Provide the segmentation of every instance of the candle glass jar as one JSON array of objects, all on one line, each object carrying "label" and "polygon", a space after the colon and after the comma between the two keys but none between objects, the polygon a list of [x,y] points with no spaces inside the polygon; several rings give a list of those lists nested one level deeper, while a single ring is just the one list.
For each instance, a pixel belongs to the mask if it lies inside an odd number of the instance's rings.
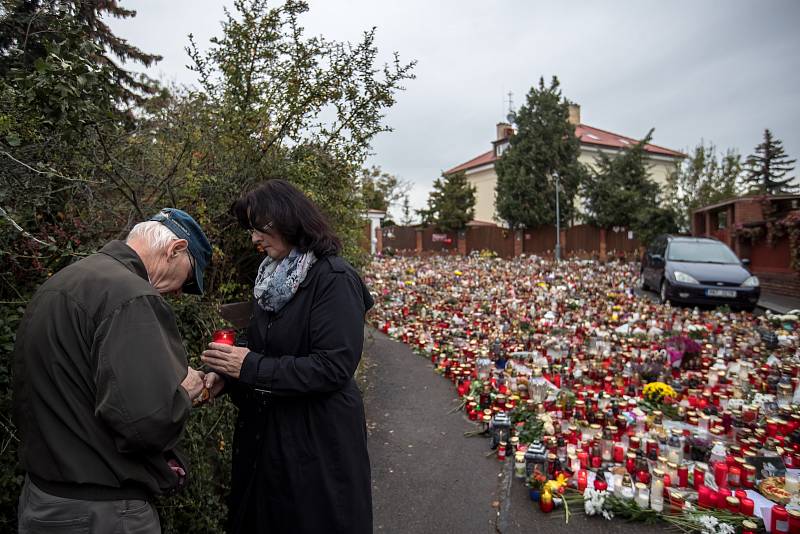
[{"label": "candle glass jar", "polygon": [[664,501],[663,497],[664,491],[664,472],[659,469],[653,469],[650,488],[650,508],[657,512],[662,512],[664,507]]}]

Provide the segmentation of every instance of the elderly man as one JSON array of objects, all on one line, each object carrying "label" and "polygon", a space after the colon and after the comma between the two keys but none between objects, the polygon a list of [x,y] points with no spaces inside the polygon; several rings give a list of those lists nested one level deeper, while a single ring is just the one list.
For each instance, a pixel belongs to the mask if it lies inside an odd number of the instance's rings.
[{"label": "elderly man", "polygon": [[196,221],[182,210],[165,209],[148,221],[135,225],[125,241],[111,241],[98,252],[61,270],[38,289],[28,306],[16,336],[14,414],[21,433],[20,460],[27,474],[18,507],[19,533],[58,532],[160,532],[159,516],[149,502],[153,495],[172,492],[185,480],[184,464],[174,450],[188,418],[192,403],[203,391],[204,374],[189,367],[173,313],[162,294],[185,292],[203,294],[203,272],[211,257],[211,246]]}]

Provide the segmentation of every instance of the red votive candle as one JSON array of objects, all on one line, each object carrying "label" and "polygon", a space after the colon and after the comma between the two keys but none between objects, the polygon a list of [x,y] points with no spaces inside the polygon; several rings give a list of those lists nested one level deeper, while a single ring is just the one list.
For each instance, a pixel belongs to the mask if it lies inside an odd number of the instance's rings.
[{"label": "red votive candle", "polygon": [[741,469],[735,465],[729,468],[728,480],[730,487],[736,488],[740,486]]},{"label": "red votive candle", "polygon": [[712,508],[711,499],[711,489],[704,485],[702,485],[697,488],[698,494],[698,506],[705,508]]},{"label": "red votive candle", "polygon": [[788,534],[789,530],[788,515],[787,510],[782,506],[775,504],[772,509],[770,533]]},{"label": "red votive candle", "polygon": [[719,495],[717,491],[711,490],[709,487],[709,491],[708,506],[710,508],[716,508],[718,503]]},{"label": "red votive candle", "polygon": [[717,508],[722,510],[727,509],[727,498],[733,495],[730,490],[726,488],[719,488],[717,495]]},{"label": "red votive candle", "polygon": [[730,496],[726,498],[726,508],[729,512],[734,513],[739,513],[740,509],[740,502],[736,497]]},{"label": "red votive candle", "polygon": [[212,342],[228,345],[234,345],[235,341],[236,332],[232,329],[220,329],[213,332],[212,337]]},{"label": "red votive candle", "polygon": [[705,471],[696,467],[695,466],[694,473],[694,477],[693,484],[695,489],[698,490],[702,487],[704,487]]},{"label": "red votive candle", "polygon": [[620,443],[615,443],[613,449],[613,459],[615,463],[622,463],[625,459],[625,450],[624,446]]},{"label": "red votive candle", "polygon": [[688,466],[680,466],[677,471],[678,477],[678,487],[683,488],[688,486]]},{"label": "red votive candle", "polygon": [[716,483],[719,488],[723,488],[727,487],[728,483],[728,465],[723,462],[717,462],[714,466],[714,477]]},{"label": "red votive candle", "polygon": [[746,516],[753,516],[754,512],[754,501],[748,497],[740,498],[740,513]]},{"label": "red votive candle", "polygon": [[581,469],[585,469],[589,467],[589,457],[587,452],[585,451],[581,451],[579,452],[578,453],[578,457]]},{"label": "red votive candle", "polygon": [[595,490],[600,491],[606,491],[608,486],[606,482],[599,477],[596,477],[594,481],[594,486]]},{"label": "red votive candle", "polygon": [[578,490],[582,492],[586,489],[588,482],[588,474],[586,470],[580,469],[577,474],[577,486]]}]

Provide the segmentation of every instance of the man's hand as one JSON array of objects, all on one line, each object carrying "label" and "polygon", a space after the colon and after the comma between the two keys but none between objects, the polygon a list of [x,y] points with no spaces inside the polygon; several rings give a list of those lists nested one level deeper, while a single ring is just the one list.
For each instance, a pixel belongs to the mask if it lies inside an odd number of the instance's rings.
[{"label": "man's hand", "polygon": [[201,360],[215,370],[231,377],[236,378],[240,377],[240,372],[244,359],[250,351],[245,347],[239,347],[218,343],[209,343],[209,349],[202,353]]},{"label": "man's hand", "polygon": [[213,399],[217,397],[224,387],[225,383],[224,379],[217,373],[213,371],[205,375],[204,381],[206,389],[209,391],[209,399]]},{"label": "man's hand", "polygon": [[189,398],[193,400],[201,394],[204,387],[204,373],[196,370],[189,366],[186,378],[182,381],[181,386],[187,391]]}]

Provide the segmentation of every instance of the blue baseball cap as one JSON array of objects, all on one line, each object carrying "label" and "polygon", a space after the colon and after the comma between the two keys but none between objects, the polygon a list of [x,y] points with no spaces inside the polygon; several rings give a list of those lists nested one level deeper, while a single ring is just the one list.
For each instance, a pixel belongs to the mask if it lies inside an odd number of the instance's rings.
[{"label": "blue baseball cap", "polygon": [[188,250],[194,260],[194,277],[185,283],[181,290],[185,293],[203,295],[203,276],[205,268],[211,262],[212,252],[210,243],[199,225],[187,212],[174,208],[165,208],[149,219],[161,223],[171,230],[179,239],[185,239],[188,243]]}]

